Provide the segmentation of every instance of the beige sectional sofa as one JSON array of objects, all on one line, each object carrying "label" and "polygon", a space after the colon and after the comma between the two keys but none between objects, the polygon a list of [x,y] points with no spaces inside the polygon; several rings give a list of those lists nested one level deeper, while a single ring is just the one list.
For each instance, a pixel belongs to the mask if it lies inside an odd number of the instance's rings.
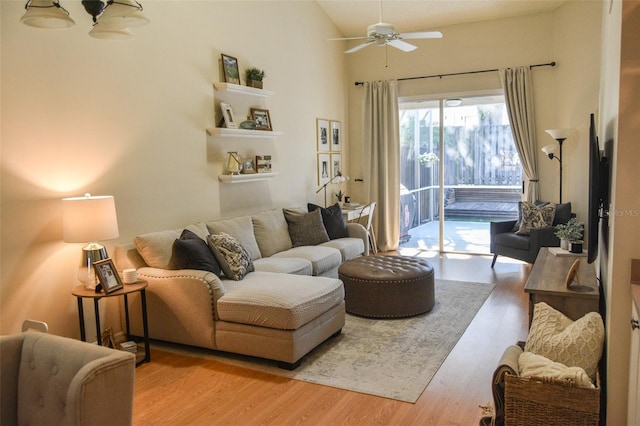
[{"label": "beige sectional sofa", "polygon": [[[147,305],[150,338],[154,339],[276,360],[282,368],[295,368],[303,356],[332,335],[340,333],[345,321],[344,290],[337,273],[338,265],[347,260],[368,253],[368,239],[363,225],[349,223],[336,225],[339,208],[318,209],[310,213],[301,209],[275,209],[246,216],[190,225],[185,228],[137,235],[133,243],[115,247],[115,261],[118,269],[136,268],[140,279],[148,280]],[[207,243],[223,272],[215,270],[215,265],[207,270],[193,268],[192,261],[201,257],[210,260],[205,248],[185,259],[178,246],[182,244],[192,244],[201,247]],[[134,300],[129,302],[132,333],[142,335],[139,303]],[[221,237],[226,243],[221,247],[214,244]],[[236,259],[243,265],[233,270]]]}]

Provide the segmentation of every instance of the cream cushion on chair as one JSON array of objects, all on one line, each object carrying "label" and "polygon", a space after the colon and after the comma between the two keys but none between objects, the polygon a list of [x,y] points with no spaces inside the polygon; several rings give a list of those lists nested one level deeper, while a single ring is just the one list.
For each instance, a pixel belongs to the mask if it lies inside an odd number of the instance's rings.
[{"label": "cream cushion on chair", "polygon": [[545,357],[568,366],[582,367],[593,381],[595,379],[598,363],[601,357],[604,345],[604,325],[600,314],[592,311],[574,322],[570,319],[544,302],[535,304],[533,318],[528,339],[525,346],[525,350]]}]

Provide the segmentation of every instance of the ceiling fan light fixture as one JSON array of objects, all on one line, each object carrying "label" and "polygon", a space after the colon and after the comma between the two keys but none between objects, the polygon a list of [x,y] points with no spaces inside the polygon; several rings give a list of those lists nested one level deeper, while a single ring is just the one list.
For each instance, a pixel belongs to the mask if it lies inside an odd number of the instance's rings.
[{"label": "ceiling fan light fixture", "polygon": [[151,21],[142,13],[143,8],[141,4],[134,0],[109,0],[98,20],[112,28],[122,28],[146,25]]},{"label": "ceiling fan light fixture", "polygon": [[99,21],[93,27],[89,34],[92,38],[111,40],[124,40],[133,38],[133,36],[129,29],[125,27],[115,26],[111,26]]},{"label": "ceiling fan light fixture", "polygon": [[448,107],[456,107],[461,105],[462,103],[462,99],[458,98],[454,98],[450,99],[446,99],[445,101],[445,105]]},{"label": "ceiling fan light fixture", "polygon": [[20,20],[23,24],[36,28],[57,29],[68,28],[76,24],[70,17],[68,11],[61,6],[59,2],[51,0],[28,0],[25,6],[26,11]]}]

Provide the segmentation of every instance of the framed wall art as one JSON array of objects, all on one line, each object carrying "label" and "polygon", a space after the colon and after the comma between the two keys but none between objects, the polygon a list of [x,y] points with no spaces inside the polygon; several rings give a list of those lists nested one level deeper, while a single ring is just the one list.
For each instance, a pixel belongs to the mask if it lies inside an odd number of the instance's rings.
[{"label": "framed wall art", "polygon": [[255,165],[257,173],[270,173],[272,170],[271,159],[271,155],[257,155],[256,158]]},{"label": "framed wall art", "polygon": [[329,181],[331,177],[330,174],[331,173],[330,154],[328,153],[318,153],[317,156],[317,169],[318,185],[323,185]]},{"label": "framed wall art", "polygon": [[228,128],[232,129],[236,129],[237,128],[237,124],[235,120],[232,108],[229,104],[222,102],[220,103],[222,115],[224,120],[224,125]]},{"label": "framed wall art", "polygon": [[340,121],[330,121],[331,146],[331,151],[337,152],[341,151],[342,143],[341,125]]},{"label": "framed wall art", "polygon": [[338,173],[338,172],[342,172],[342,155],[339,153],[331,153],[331,178],[335,177]]},{"label": "framed wall art", "polygon": [[113,262],[110,258],[108,258],[93,263],[99,281],[105,294],[108,294],[121,288],[123,288],[123,284],[118,274]]},{"label": "framed wall art", "polygon": [[329,129],[329,120],[318,118],[316,119],[317,135],[317,152],[330,152]]},{"label": "framed wall art", "polygon": [[256,130],[265,130],[270,131],[272,130],[272,126],[270,118],[269,111],[265,109],[251,108],[251,118],[256,124]]},{"label": "framed wall art", "polygon": [[223,71],[225,82],[235,84],[240,84],[240,77],[238,64],[238,60],[234,57],[225,54],[221,54]]}]

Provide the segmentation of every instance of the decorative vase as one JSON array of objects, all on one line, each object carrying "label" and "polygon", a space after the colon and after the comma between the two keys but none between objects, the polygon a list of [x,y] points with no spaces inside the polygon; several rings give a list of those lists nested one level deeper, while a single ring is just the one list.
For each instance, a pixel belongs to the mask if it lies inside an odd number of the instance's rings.
[{"label": "decorative vase", "polygon": [[225,163],[225,167],[227,174],[232,175],[237,175],[241,172],[243,167],[243,163],[241,158],[237,152],[227,152],[227,157]]},{"label": "decorative vase", "polygon": [[254,88],[262,89],[263,87],[263,81],[248,79],[247,81],[247,85]]},{"label": "decorative vase", "polygon": [[568,250],[570,249],[570,245],[569,241],[565,239],[561,239],[560,242],[560,248],[564,250]]}]

